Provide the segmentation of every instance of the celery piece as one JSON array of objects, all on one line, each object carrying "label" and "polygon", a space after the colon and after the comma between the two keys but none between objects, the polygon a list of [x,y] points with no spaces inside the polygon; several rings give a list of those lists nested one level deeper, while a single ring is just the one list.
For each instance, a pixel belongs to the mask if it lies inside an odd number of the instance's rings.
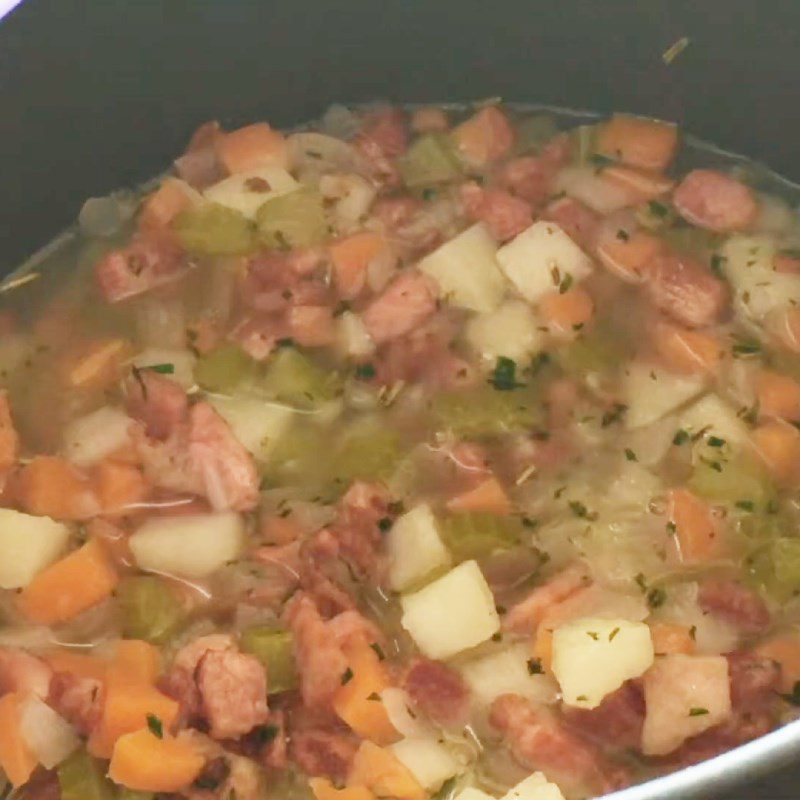
[{"label": "celery piece", "polygon": [[326,240],[329,233],[322,198],[318,191],[310,187],[301,188],[270,198],[261,205],[256,214],[256,219],[259,237],[262,243],[269,248],[281,250],[314,246]]},{"label": "celery piece", "polygon": [[323,369],[294,347],[285,347],[279,349],[268,363],[266,371],[260,382],[260,387],[274,399],[303,409],[312,408],[333,399],[341,393],[341,380],[335,373]]},{"label": "celery piece", "polygon": [[399,160],[399,165],[402,178],[407,187],[413,188],[428,186],[454,180],[462,175],[452,142],[444,133],[430,133],[418,137]]},{"label": "celery piece", "polygon": [[599,320],[597,324],[588,332],[556,351],[557,361],[565,371],[573,375],[584,376],[589,373],[609,374],[615,372],[618,367],[632,352],[632,342],[628,341],[621,333],[615,330],[609,320]]},{"label": "celery piece", "polygon": [[534,393],[529,390],[498,391],[490,386],[470,390],[439,393],[431,400],[431,410],[439,427],[450,431],[460,437],[475,437],[499,435],[505,433],[529,430],[538,426],[543,420],[542,405]]},{"label": "celery piece", "polygon": [[268,464],[264,465],[266,477],[273,480],[289,476],[293,478],[301,476],[309,483],[315,483],[314,478],[321,479],[326,471],[326,463],[329,452],[327,438],[323,429],[313,424],[299,424],[294,426],[291,434],[280,438],[271,453]]},{"label": "celery piece", "polygon": [[251,252],[257,244],[254,226],[240,212],[215,203],[205,203],[181,212],[174,221],[173,228],[181,245],[191,254],[200,255],[238,255]]},{"label": "celery piece", "polygon": [[595,143],[596,125],[581,125],[573,129],[571,133],[574,142],[573,151],[573,157],[577,164],[584,165],[588,163],[591,157],[595,152]]},{"label": "celery piece", "polygon": [[538,114],[524,118],[516,124],[516,132],[514,152],[519,154],[531,151],[538,152],[558,134],[558,128],[553,117],[545,114]]},{"label": "celery piece", "polygon": [[85,750],[81,749],[76,751],[60,764],[57,771],[61,800],[114,800],[115,794],[114,787],[110,780],[105,776],[105,769],[100,762],[91,757]]},{"label": "celery piece", "polygon": [[138,576],[124,578],[118,586],[116,595],[123,614],[124,635],[131,638],[142,639],[157,644],[162,644],[171,636],[183,620],[184,611],[178,598],[165,581],[157,576]]},{"label": "celery piece", "polygon": [[194,377],[198,384],[205,389],[214,392],[230,392],[247,380],[255,375],[257,364],[237,345],[225,344],[206,354],[199,357],[194,368]]},{"label": "celery piece", "polygon": [[673,207],[663,200],[650,200],[638,207],[635,213],[636,221],[643,227],[651,231],[662,231],[672,226],[677,219],[677,215]]},{"label": "celery piece", "polygon": [[486,513],[470,512],[459,512],[443,517],[440,527],[443,539],[457,561],[482,558],[497,550],[508,549],[517,543],[519,532],[516,526],[505,518]]},{"label": "celery piece", "polygon": [[727,459],[722,455],[715,457],[712,448],[703,448],[703,454],[693,466],[689,485],[698,495],[717,503],[752,503],[755,508],[763,509],[774,496],[775,489],[765,469],[753,458],[743,453],[736,454]]},{"label": "celery piece", "polygon": [[795,597],[800,587],[800,538],[779,537],[765,544],[747,559],[751,576],[765,591],[778,601],[783,602]]},{"label": "celery piece", "polygon": [[402,457],[402,441],[398,432],[381,424],[377,419],[368,418],[360,421],[344,431],[335,445],[332,466],[334,477],[339,481],[346,484],[357,478],[378,480],[387,478],[394,472]]},{"label": "celery piece", "polygon": [[291,632],[268,626],[257,626],[244,631],[241,636],[241,645],[242,649],[258,658],[267,668],[269,692],[274,693],[285,691],[296,688],[298,683],[293,651],[293,637]]}]

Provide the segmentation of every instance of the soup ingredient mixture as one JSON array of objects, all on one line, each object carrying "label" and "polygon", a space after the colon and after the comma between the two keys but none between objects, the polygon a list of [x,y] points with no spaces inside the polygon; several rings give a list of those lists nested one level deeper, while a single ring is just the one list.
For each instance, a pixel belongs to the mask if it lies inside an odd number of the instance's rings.
[{"label": "soup ingredient mixture", "polygon": [[458,113],[440,108],[331,110],[319,124],[286,136],[263,122],[226,132],[213,122],[199,128],[172,171],[139,197],[121,194],[86,203],[77,231],[36,266],[4,286],[0,316],[0,768],[13,797],[95,800],[310,798],[317,800],[551,800],[592,797],[721,753],[790,720],[800,699],[800,226],[785,200],[760,190],[755,172],[708,162],[692,169],[675,125],[624,115],[567,129],[551,118],[487,105]]}]

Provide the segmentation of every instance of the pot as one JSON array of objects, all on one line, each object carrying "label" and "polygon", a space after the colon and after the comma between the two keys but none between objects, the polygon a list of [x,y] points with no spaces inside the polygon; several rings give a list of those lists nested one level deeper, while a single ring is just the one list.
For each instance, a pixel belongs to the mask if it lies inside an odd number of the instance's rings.
[{"label": "pot", "polygon": [[[800,4],[786,1],[718,0],[561,0],[552,3],[535,0],[382,0],[311,0],[303,5],[283,0],[146,0],[26,0],[0,23],[0,149],[5,155],[0,183],[0,271],[5,274],[74,219],[84,200],[121,186],[138,184],[164,168],[200,122],[215,117],[228,126],[266,117],[275,126],[291,126],[317,115],[332,102],[365,102],[383,98],[397,102],[442,102],[493,97],[608,112],[622,110],[675,120],[698,137],[765,162],[780,174],[800,180],[793,124],[797,119],[795,58],[800,46]],[[755,795],[742,784],[791,763],[800,753],[799,721],[713,760],[610,796],[617,800],[683,800],[721,795],[731,800]],[[800,772],[776,774],[756,791],[756,797],[797,797]],[[661,55],[684,36],[689,45],[669,63]]]}]

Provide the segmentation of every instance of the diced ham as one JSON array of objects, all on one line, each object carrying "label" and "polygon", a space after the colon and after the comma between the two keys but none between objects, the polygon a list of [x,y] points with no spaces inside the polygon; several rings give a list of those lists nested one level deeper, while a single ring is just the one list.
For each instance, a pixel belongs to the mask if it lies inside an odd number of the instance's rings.
[{"label": "diced ham", "polygon": [[360,130],[359,135],[370,139],[376,143],[387,157],[395,158],[405,152],[408,142],[408,131],[404,113],[402,109],[394,107],[386,107],[369,111],[365,116]]},{"label": "diced ham", "polygon": [[602,219],[593,211],[576,199],[569,197],[562,197],[552,202],[545,208],[541,218],[545,220],[555,222],[580,246],[586,250],[592,250]]},{"label": "diced ham", "polygon": [[590,710],[564,706],[563,713],[566,723],[577,733],[601,746],[636,749],[640,747],[645,711],[644,700],[641,689],[635,682],[627,681],[622,687],[605,697],[598,707]]},{"label": "diced ham", "polygon": [[217,739],[237,739],[257,726],[266,722],[268,717],[267,700],[267,677],[263,666],[255,657],[228,649],[208,651],[201,659],[196,671],[196,679],[202,702],[203,713],[210,726],[210,735]]},{"label": "diced ham", "polygon": [[115,303],[143,293],[153,288],[183,277],[188,268],[176,246],[161,239],[139,237],[134,239],[124,248],[110,251],[95,265],[95,277],[104,299],[110,303]]},{"label": "diced ham", "polygon": [[725,283],[716,277],[703,265],[689,258],[666,252],[652,261],[645,274],[645,279],[642,285],[644,293],[657,308],[687,327],[705,327],[720,321],[728,305],[729,293]]},{"label": "diced ham", "polygon": [[268,722],[269,726],[276,731],[262,751],[260,761],[266,768],[274,770],[284,770],[288,765],[288,746],[286,724],[286,713],[281,710],[271,712]]},{"label": "diced ham", "polygon": [[335,333],[333,311],[329,306],[298,305],[288,309],[288,327],[290,337],[303,347],[321,347],[332,343]]},{"label": "diced ham", "polygon": [[733,625],[745,634],[751,635],[763,632],[770,624],[770,613],[764,602],[757,592],[732,580],[710,579],[701,584],[698,596],[698,603],[703,611]]},{"label": "diced ham", "polygon": [[262,313],[282,312],[294,305],[324,305],[333,299],[330,289],[325,283],[324,274],[318,270],[324,259],[324,251],[314,248],[286,251],[272,251],[254,256],[248,263],[247,269],[239,283],[239,296],[244,305]]},{"label": "diced ham", "polygon": [[463,725],[468,718],[470,706],[469,689],[460,673],[442,662],[420,657],[414,660],[405,675],[403,685],[415,706],[432,721],[443,726],[455,728]]},{"label": "diced ham", "polygon": [[591,580],[585,566],[577,563],[556,575],[540,586],[533,589],[527,597],[509,609],[503,621],[504,630],[525,635],[532,635],[535,629],[553,607],[590,584]]},{"label": "diced ham", "polygon": [[132,417],[144,423],[147,435],[156,439],[166,439],[186,419],[188,412],[188,398],[184,389],[172,379],[151,370],[136,370],[134,375],[126,381],[125,387],[126,395],[126,408]]},{"label": "diced ham", "polygon": [[723,173],[708,169],[697,169],[690,172],[681,182],[675,190],[673,196],[673,203],[682,217],[692,224],[716,232],[727,232],[745,229],[753,223],[758,213],[758,206],[751,190],[741,182]]},{"label": "diced ham", "polygon": [[534,208],[538,208],[544,204],[551,192],[551,187],[554,171],[548,163],[539,157],[531,156],[522,156],[509,161],[500,169],[499,180],[500,184],[517,196],[523,199]]},{"label": "diced ham", "polygon": [[549,710],[537,707],[529,700],[518,695],[506,694],[498,697],[491,705],[489,723],[501,733],[515,760],[526,769],[541,771],[550,779],[567,791],[579,794],[605,792],[621,788],[629,783],[630,778],[625,769],[607,760],[598,749],[564,727]]},{"label": "diced ham", "polygon": [[224,168],[219,161],[215,144],[224,134],[217,121],[208,121],[197,128],[191,138],[185,153],[174,161],[175,170],[180,177],[195,188],[202,189],[220,180],[225,174]]},{"label": "diced ham", "polygon": [[53,672],[50,667],[43,661],[20,649],[3,647],[0,650],[0,695],[9,692],[31,692],[43,699],[48,698]]},{"label": "diced ham", "polygon": [[47,701],[52,708],[75,727],[80,734],[88,736],[99,720],[102,713],[103,683],[93,678],[82,677],[66,672],[56,672],[53,676]]},{"label": "diced ham", "polygon": [[332,713],[322,709],[304,706],[289,711],[289,757],[306,775],[327,777],[339,784],[345,781],[358,746],[358,740],[350,730]]},{"label": "diced ham", "polygon": [[355,601],[349,591],[352,581],[347,565],[340,557],[339,542],[329,529],[323,529],[301,545],[300,572],[300,584],[324,616],[330,617],[355,606]]},{"label": "diced ham", "polygon": [[436,286],[429,278],[414,270],[408,270],[398,277],[365,309],[362,318],[368,332],[377,345],[409,333],[436,311]]},{"label": "diced ham", "polygon": [[392,231],[401,226],[410,222],[414,215],[424,207],[423,202],[417,198],[406,196],[399,197],[386,197],[377,201],[372,210],[373,217],[377,220],[386,231]]},{"label": "diced ham", "polygon": [[746,653],[732,653],[727,655],[731,688],[731,701],[734,712],[755,713],[774,708],[781,684],[781,667],[770,659]]},{"label": "diced ham", "polygon": [[275,348],[278,340],[282,335],[282,324],[273,317],[263,315],[254,317],[247,317],[234,327],[227,338],[239,345],[244,352],[257,362],[265,361]]},{"label": "diced ham", "polygon": [[512,238],[530,226],[533,220],[531,207],[528,201],[499,188],[484,188],[472,181],[460,186],[460,196],[467,215],[473,222],[484,222],[495,239],[502,242]]}]

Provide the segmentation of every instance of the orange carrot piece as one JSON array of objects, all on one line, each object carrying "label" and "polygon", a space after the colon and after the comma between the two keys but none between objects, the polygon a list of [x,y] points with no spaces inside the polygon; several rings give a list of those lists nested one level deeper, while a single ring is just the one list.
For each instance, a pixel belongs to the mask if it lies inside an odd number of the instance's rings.
[{"label": "orange carrot piece", "polygon": [[650,263],[657,257],[664,247],[663,243],[656,237],[642,231],[634,231],[621,238],[616,234],[603,237],[598,243],[596,251],[598,258],[605,268],[624,281],[631,283],[639,283],[645,280]]},{"label": "orange carrot piece", "polygon": [[552,334],[564,336],[573,336],[585,326],[592,318],[594,311],[594,303],[588,292],[582,288],[577,287],[564,292],[555,291],[546,295],[540,300],[538,309],[545,324]]},{"label": "orange carrot piece", "polygon": [[403,763],[398,760],[390,750],[381,747],[369,741],[363,741],[354,757],[347,782],[347,786],[365,786],[379,797],[391,797],[400,800],[425,800],[427,794],[414,776]]},{"label": "orange carrot piece", "polygon": [[89,752],[97,758],[110,758],[115,744],[120,737],[146,727],[148,714],[160,719],[165,734],[172,728],[179,714],[179,704],[150,685],[131,682],[128,676],[110,676],[107,685],[101,720],[92,732],[88,742]]},{"label": "orange carrot piece", "polygon": [[14,425],[7,391],[0,391],[0,473],[6,472],[16,463],[19,453],[19,437]]},{"label": "orange carrot piece", "polygon": [[652,331],[652,340],[656,351],[667,368],[674,372],[703,375],[715,374],[718,369],[724,354],[724,348],[718,338],[708,331],[685,329],[678,325],[661,320],[654,325]]},{"label": "orange carrot piece", "polygon": [[333,701],[333,707],[339,717],[359,736],[383,745],[397,741],[400,737],[390,720],[382,702],[374,697],[390,685],[388,671],[374,650],[365,642],[360,641],[354,643],[345,650],[349,668],[352,672],[352,678],[337,689]]},{"label": "orange carrot piece", "polygon": [[105,515],[114,516],[127,513],[135,506],[141,503],[146,499],[148,492],[148,484],[142,472],[138,467],[108,459],[97,465],[94,471],[94,486],[102,511]]},{"label": "orange carrot piece", "polygon": [[132,790],[144,792],[176,792],[189,786],[200,773],[206,760],[197,747],[189,739],[168,737],[159,738],[145,728],[123,735],[117,741],[114,747],[108,773],[111,780]]},{"label": "orange carrot piece", "polygon": [[510,514],[512,509],[510,500],[505,490],[496,477],[490,477],[473,488],[450,499],[446,505],[449,511],[480,511],[503,516]]},{"label": "orange carrot piece", "polygon": [[674,124],[622,114],[616,114],[598,127],[596,146],[597,152],[632,167],[663,172],[673,159],[677,146],[677,128]]},{"label": "orange carrot piece", "polygon": [[46,625],[58,624],[69,620],[108,597],[116,586],[119,579],[102,546],[95,540],[91,540],[78,549],[51,565],[37,575],[28,586],[24,588],[19,596],[19,606],[26,617],[32,621]]},{"label": "orange carrot piece", "polygon": [[722,543],[718,527],[708,504],[688,490],[680,488],[669,491],[668,499],[668,518],[675,527],[673,541],[675,545],[678,559],[684,563],[695,563],[707,561],[720,553]]},{"label": "orange carrot piece", "polygon": [[108,669],[109,680],[139,684],[154,685],[161,671],[161,660],[160,651],[153,645],[143,640],[123,639],[116,642],[114,650],[114,654]]},{"label": "orange carrot piece", "polygon": [[759,413],[764,416],[778,418],[793,421],[800,420],[800,383],[788,376],[768,370],[763,370],[756,376],[756,391]]},{"label": "orange carrot piece", "polygon": [[132,348],[126,339],[117,338],[94,341],[80,350],[67,360],[64,369],[64,376],[68,386],[75,388],[85,388],[104,389],[119,380],[123,362],[130,356]]},{"label": "orange carrot piece", "polygon": [[462,155],[469,163],[475,166],[485,165],[500,158],[510,150],[514,142],[514,131],[505,113],[496,106],[487,106],[459,125],[452,132],[453,139]]},{"label": "orange carrot piece", "polygon": [[790,424],[782,421],[765,422],[754,430],[751,436],[754,448],[775,478],[782,483],[790,483],[797,478],[800,471],[800,432]]},{"label": "orange carrot piece", "polygon": [[109,665],[108,661],[97,656],[93,655],[72,652],[68,650],[55,650],[44,655],[43,659],[51,668],[55,672],[64,672],[69,673],[79,678],[85,678],[105,682]]},{"label": "orange carrot piece", "polygon": [[783,346],[794,353],[800,353],[800,308],[790,306],[785,309],[777,311],[767,316],[766,325],[771,335]]},{"label": "orange carrot piece", "polygon": [[328,247],[334,269],[334,278],[338,290],[343,297],[351,299],[356,296],[364,285],[366,270],[369,264],[386,246],[384,238],[375,232],[361,232],[335,241]]},{"label": "orange carrot piece", "polygon": [[441,131],[446,131],[449,126],[449,121],[447,113],[441,108],[436,106],[429,106],[416,109],[413,113],[410,124],[412,130],[417,133],[423,133]]},{"label": "orange carrot piece", "polygon": [[674,185],[674,181],[662,175],[626,166],[611,166],[604,169],[601,174],[603,178],[625,189],[639,202],[658,198],[670,192]]},{"label": "orange carrot piece", "polygon": [[681,625],[663,622],[658,622],[650,625],[651,635],[655,653],[661,655],[676,653],[691,654],[695,651],[695,643],[691,635],[690,629]]},{"label": "orange carrot piece", "polygon": [[375,800],[375,797],[370,790],[363,786],[350,786],[339,789],[338,790],[328,778],[309,778],[309,785],[316,799],[317,800]]},{"label": "orange carrot piece", "polygon": [[52,517],[61,520],[82,520],[96,515],[100,510],[100,505],[87,478],[65,459],[55,456],[37,456],[21,469],[17,477],[17,485],[16,489],[22,510],[35,515]]},{"label": "orange carrot piece", "polygon": [[27,782],[39,762],[30,749],[25,741],[20,728],[21,703],[23,699],[19,693],[13,692],[6,694],[0,698],[0,766],[8,779],[13,786],[17,787]]},{"label": "orange carrot piece", "polygon": [[543,669],[548,672],[552,671],[553,649],[553,635],[554,629],[545,625],[539,625],[536,630],[532,646],[532,653],[534,658],[538,659]]},{"label": "orange carrot piece", "polygon": [[190,195],[191,189],[183,181],[170,177],[166,177],[157,190],[145,199],[139,219],[140,228],[159,231],[167,229],[172,221],[178,214],[192,205],[193,201]]},{"label": "orange carrot piece", "polygon": [[265,166],[276,166],[286,168],[288,164],[288,154],[285,137],[278,131],[274,130],[266,123],[256,123],[238,129],[218,138],[215,142],[217,156],[229,173],[239,173]]},{"label": "orange carrot piece", "polygon": [[792,692],[795,684],[800,680],[800,636],[796,633],[789,633],[776,636],[760,644],[754,648],[754,653],[762,657],[770,659],[781,665],[781,689],[785,692]]}]

